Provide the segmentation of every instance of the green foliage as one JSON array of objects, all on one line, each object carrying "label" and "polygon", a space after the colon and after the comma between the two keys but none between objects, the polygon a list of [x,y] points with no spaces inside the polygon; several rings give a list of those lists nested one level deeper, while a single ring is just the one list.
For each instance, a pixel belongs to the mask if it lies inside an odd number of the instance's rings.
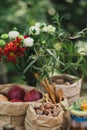
[{"label": "green foliage", "polygon": [[35,0],[4,0],[6,1],[0,0],[0,34],[5,33],[3,32],[8,32],[8,31],[13,29],[13,27],[17,27],[20,31],[21,32],[23,33],[24,32],[28,29],[28,22],[29,24],[29,25],[36,21],[40,21],[40,22],[42,21],[47,22],[47,16],[49,15],[48,12],[49,8],[53,7],[53,6],[50,0],[39,0],[41,1]]},{"label": "green foliage", "polygon": [[[24,72],[28,69],[33,65],[35,64],[39,57],[40,60],[39,63],[42,66],[40,62],[44,58],[48,55],[43,56],[43,53],[48,54],[49,54],[51,58],[50,58],[49,62],[45,60],[46,64],[47,65],[42,68],[42,69],[37,66],[33,66],[33,69],[39,71],[43,71],[43,75],[50,71],[50,69],[52,69],[52,74],[54,69],[50,68],[52,62],[55,64],[52,64],[58,73],[66,73],[78,76],[79,77],[87,77],[87,51],[85,50],[78,52],[78,47],[77,49],[76,45],[79,40],[83,42],[87,41],[87,28],[85,28],[87,23],[87,18],[86,20],[87,14],[86,15],[87,9],[87,1],[85,0],[81,0],[77,1],[73,0],[4,0],[6,1],[1,0],[0,3],[0,34],[7,32],[7,33],[15,27],[19,29],[20,33],[24,35],[28,34],[29,28],[32,25],[37,21],[49,23],[53,23],[56,27],[56,39],[54,38],[49,37],[49,36],[45,38],[45,36],[41,37],[43,45],[41,49],[40,49],[38,54],[38,46],[36,52],[37,53],[37,57],[33,57],[33,61],[26,68]],[[0,41],[0,45],[5,45],[5,44],[4,40],[8,38],[8,34],[3,34],[1,37]],[[56,56],[55,53],[52,49],[51,52],[49,49],[43,48],[45,44],[45,40],[49,46],[54,48],[56,50],[57,54]],[[52,15],[53,17],[56,11],[60,14],[56,16],[55,16],[52,21]],[[40,42],[38,39],[37,43],[39,44]],[[24,61],[22,60],[19,62],[21,63]],[[43,49],[45,49],[45,52],[43,52]],[[57,65],[56,61],[58,61]],[[79,30],[84,29],[81,31]],[[24,68],[24,65],[22,64]],[[9,71],[9,66],[8,69]]]},{"label": "green foliage", "polygon": [[87,28],[86,28],[75,34],[73,35],[75,36],[70,36],[70,34],[63,29],[62,30],[61,23],[58,21],[60,20],[58,15],[57,15],[52,19],[56,20],[53,22],[56,24],[57,28],[57,35],[58,43],[57,47],[58,45],[60,49],[60,51],[58,51],[59,59],[60,63],[59,66],[57,66],[56,70],[58,70],[58,72],[62,73],[69,74],[82,78],[87,77],[87,51],[86,47],[87,49],[86,35],[87,37]]},{"label": "green foliage", "polygon": [[1,39],[0,40],[0,46],[4,46],[5,45],[5,41]]},{"label": "green foliage", "polygon": [[66,28],[64,29],[70,32],[70,33],[74,33],[79,31],[84,28],[86,28],[87,24],[87,20],[86,16],[87,18],[87,12],[86,14],[87,10],[87,0],[51,0],[53,3],[56,10],[56,13],[57,11],[60,17],[60,20],[62,24],[63,28]]},{"label": "green foliage", "polygon": [[[47,25],[46,23],[36,23],[32,26],[31,26],[28,28],[29,32],[27,33],[27,37],[23,35],[22,34],[20,39],[20,33],[17,31],[10,31],[8,34],[8,40],[7,38],[4,47],[1,46],[0,49],[0,57],[1,61],[4,57],[4,62],[9,61],[13,63],[15,63],[16,66],[21,75],[24,75],[26,78],[26,75],[30,75],[28,74],[34,75],[34,73],[38,73],[41,80],[42,79],[47,77],[49,77],[49,73],[52,75],[56,67],[59,62],[59,59],[57,53],[58,49],[57,51],[54,47],[54,44],[57,43],[56,29],[55,27],[51,25]],[[3,35],[0,36],[4,36],[4,33]]]},{"label": "green foliage", "polygon": [[8,34],[2,34],[1,37],[3,39],[7,39],[8,38]]},{"label": "green foliage", "polygon": [[82,77],[87,76],[87,66],[86,68],[87,62],[87,54],[85,55],[83,55],[77,52],[77,50],[75,46],[75,43],[71,42],[73,43],[64,43],[62,47],[60,56],[61,62],[65,63],[63,65],[62,63],[60,70],[62,73],[66,73],[70,74],[75,75],[82,78]]}]

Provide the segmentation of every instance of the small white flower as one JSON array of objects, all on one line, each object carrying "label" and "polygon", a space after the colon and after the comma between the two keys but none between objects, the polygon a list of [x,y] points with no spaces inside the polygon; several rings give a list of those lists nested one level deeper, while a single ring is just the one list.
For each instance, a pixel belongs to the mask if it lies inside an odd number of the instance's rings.
[{"label": "small white flower", "polygon": [[46,23],[42,23],[38,22],[34,25],[40,28],[41,29],[46,26]]},{"label": "small white flower", "polygon": [[87,55],[87,42],[83,41],[85,42],[81,41],[78,41],[75,46],[77,48],[77,52],[83,55]]},{"label": "small white flower", "polygon": [[44,27],[43,28],[43,32],[47,32],[51,34],[51,35],[55,32],[56,28],[51,25],[49,25]]},{"label": "small white flower", "polygon": [[32,47],[33,45],[34,39],[33,39],[29,37],[27,38],[25,38],[24,41],[24,46],[27,47]]},{"label": "small white flower", "polygon": [[86,49],[81,47],[82,48],[78,48],[77,52],[78,50],[78,54],[79,53],[82,55],[87,55],[87,50]]},{"label": "small white flower", "polygon": [[11,39],[15,39],[19,34],[19,32],[17,31],[10,31],[8,34],[9,38]]},{"label": "small white flower", "polygon": [[29,34],[35,35],[39,35],[40,33],[40,28],[37,26],[31,26],[29,30]]},{"label": "small white flower", "polygon": [[36,25],[35,26],[39,27],[40,29],[41,24],[42,23],[38,22],[34,24]]},{"label": "small white flower", "polygon": [[46,27],[46,23],[42,23],[41,25],[42,27]]},{"label": "small white flower", "polygon": [[46,25],[44,28],[43,26],[43,32],[48,32],[48,29]]}]

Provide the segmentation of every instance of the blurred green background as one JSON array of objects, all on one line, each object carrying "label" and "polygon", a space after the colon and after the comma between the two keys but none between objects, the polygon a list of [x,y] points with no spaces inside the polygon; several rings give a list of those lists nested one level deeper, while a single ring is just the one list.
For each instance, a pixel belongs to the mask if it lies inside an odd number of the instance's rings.
[{"label": "blurred green background", "polygon": [[52,16],[56,13],[58,13],[59,14],[61,23],[63,27],[64,28],[70,32],[73,33],[76,31],[78,31],[86,27],[87,23],[87,0],[4,0],[6,1],[0,0],[0,34],[4,32],[8,31],[14,27],[15,26],[22,32],[26,30],[28,23],[29,23],[35,20],[36,21],[42,21],[51,23],[52,21]]},{"label": "blurred green background", "polygon": [[[83,29],[87,26],[87,0],[4,0],[6,1],[0,0],[0,34],[7,32],[8,32],[14,28],[12,27],[17,27],[23,35],[23,33],[28,30],[28,25],[29,25],[35,21],[38,22],[44,22],[53,24],[52,23],[52,19],[55,14],[58,13],[60,21],[62,28],[63,28],[71,34],[74,34],[79,31]],[[1,72],[0,70],[1,79],[0,77],[0,83],[18,82],[22,82],[21,77],[18,77],[18,75],[16,71],[16,68],[11,64],[7,64],[6,67],[6,69],[3,65],[3,63],[1,63],[0,68]],[[5,71],[2,71],[3,70]]]}]

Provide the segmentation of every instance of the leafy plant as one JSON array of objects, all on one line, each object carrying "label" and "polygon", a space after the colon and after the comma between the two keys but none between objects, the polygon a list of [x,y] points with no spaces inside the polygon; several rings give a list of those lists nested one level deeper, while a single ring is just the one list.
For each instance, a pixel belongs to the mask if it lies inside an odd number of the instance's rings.
[{"label": "leafy plant", "polygon": [[35,81],[34,74],[37,73],[40,75],[40,79],[44,78],[45,77],[49,78],[49,73],[53,74],[53,73],[55,69],[57,65],[58,67],[59,62],[59,58],[57,54],[57,50],[55,49],[54,45],[57,41],[56,34],[56,29],[55,27],[51,25],[47,25],[44,23],[35,23],[35,25],[29,27],[29,31],[25,36],[21,35],[20,34],[18,31],[11,31],[7,34],[2,34],[1,36],[1,40],[0,44],[1,46],[0,51],[0,55],[5,61],[9,61],[15,64],[17,68],[21,75],[25,76],[27,82],[28,81],[29,81],[29,85],[35,85],[36,79]]},{"label": "leafy plant", "polygon": [[57,66],[56,70],[61,73],[65,73],[69,74],[82,78],[86,78],[87,76],[87,66],[86,68],[87,64],[87,43],[86,39],[87,33],[87,28],[85,28],[79,32],[75,34],[72,36],[67,32],[63,29],[62,29],[61,25],[59,21],[60,21],[59,16],[55,16],[54,19],[56,21],[55,23],[57,27],[57,33],[58,43],[58,47],[61,46],[60,48],[61,48],[59,52],[58,50],[59,59],[61,64],[58,66]]},{"label": "leafy plant", "polygon": [[50,25],[46,25],[46,23],[35,23],[31,26],[29,27],[28,31],[25,32],[25,35],[21,34],[16,30],[15,31],[11,31],[7,34],[3,34],[1,35],[0,44],[0,59],[4,59],[5,63],[7,61],[9,61],[15,64],[18,70],[19,73],[20,71],[21,76],[24,76],[25,80],[29,82],[28,84],[31,85],[36,85],[36,80],[34,76],[35,73],[38,73],[40,77],[40,79],[39,80],[47,78],[49,79],[49,77],[53,75],[55,72],[60,73],[65,73],[73,75],[79,77],[84,78],[82,77],[87,76],[87,52],[86,43],[82,42],[83,45],[84,43],[84,47],[81,51],[82,45],[78,43],[80,38],[86,36],[86,33],[87,29],[83,29],[82,31],[78,33],[74,36],[73,37],[68,34],[65,30],[61,28],[61,25],[59,21],[59,17],[58,15],[54,17],[54,25],[56,26]]}]

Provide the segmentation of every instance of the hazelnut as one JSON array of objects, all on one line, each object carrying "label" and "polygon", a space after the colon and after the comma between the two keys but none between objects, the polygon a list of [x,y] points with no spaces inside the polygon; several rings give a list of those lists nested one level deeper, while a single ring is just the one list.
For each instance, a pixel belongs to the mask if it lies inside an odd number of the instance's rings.
[{"label": "hazelnut", "polygon": [[40,109],[40,110],[44,110],[45,109],[43,104],[42,106],[41,104]]},{"label": "hazelnut", "polygon": [[51,108],[48,110],[52,112],[53,109]]},{"label": "hazelnut", "polygon": [[52,114],[50,113],[52,112],[47,109],[45,109],[44,112],[45,116],[46,115]]},{"label": "hazelnut", "polygon": [[49,108],[53,109],[54,105],[55,104],[51,104],[51,107]]},{"label": "hazelnut", "polygon": [[64,84],[64,79],[56,79],[56,83],[59,84]]},{"label": "hazelnut", "polygon": [[45,105],[44,103],[44,108],[47,109],[49,109],[51,107],[51,103],[46,103]]},{"label": "hazelnut", "polygon": [[53,109],[57,109],[57,106],[55,105],[54,104]]}]

